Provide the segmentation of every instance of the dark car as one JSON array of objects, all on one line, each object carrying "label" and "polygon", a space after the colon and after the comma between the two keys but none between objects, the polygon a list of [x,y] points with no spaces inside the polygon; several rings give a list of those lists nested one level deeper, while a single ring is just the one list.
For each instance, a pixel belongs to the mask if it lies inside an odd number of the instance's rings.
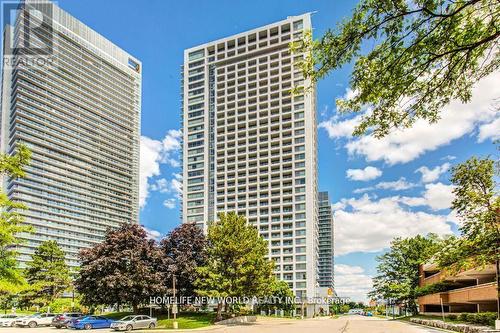
[{"label": "dark car", "polygon": [[57,316],[53,318],[51,325],[59,329],[65,327],[66,327],[70,320],[78,318],[83,316],[83,314],[75,312],[73,313],[65,313],[58,315]]},{"label": "dark car", "polygon": [[85,316],[74,319],[70,320],[67,325],[68,328],[79,329],[85,329],[85,330],[101,328],[109,328],[114,321],[114,320],[105,317],[99,316]]}]

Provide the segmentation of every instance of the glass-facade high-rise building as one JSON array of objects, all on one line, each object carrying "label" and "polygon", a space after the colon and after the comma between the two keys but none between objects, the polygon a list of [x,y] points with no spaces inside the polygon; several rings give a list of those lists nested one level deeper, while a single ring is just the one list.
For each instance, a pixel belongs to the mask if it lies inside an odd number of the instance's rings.
[{"label": "glass-facade high-rise building", "polygon": [[[304,53],[290,54],[289,42],[301,40],[304,32],[312,29],[310,14],[304,14],[265,26],[185,50],[182,70],[183,192],[182,218],[184,222],[193,222],[205,229],[208,221],[215,220],[218,212],[234,211],[247,217],[248,222],[256,227],[269,244],[269,257],[276,261],[276,277],[288,282],[297,297],[314,297],[317,293],[317,246],[318,228],[317,179],[317,137],[315,87],[302,74],[297,62],[304,58]],[[291,88],[307,85],[306,93],[291,94]]]},{"label": "glass-facade high-rise building", "polygon": [[334,223],[331,205],[328,192],[319,192],[319,219],[318,232],[319,236],[318,248],[319,252],[318,265],[319,276],[318,274],[318,282],[319,286],[334,289]]},{"label": "glass-facade high-rise building", "polygon": [[[69,265],[78,265],[77,254],[80,249],[90,247],[103,240],[105,231],[124,223],[138,223],[139,153],[141,99],[141,62],[55,5],[39,6],[35,0],[21,3],[15,23],[5,28],[5,40],[11,40],[10,50],[17,49],[10,57],[15,61],[36,57],[36,52],[30,54],[30,49],[23,48],[28,37],[30,46],[51,46],[50,61],[34,63],[22,60],[15,65],[3,68],[0,147],[3,153],[13,153],[18,142],[24,142],[32,151],[32,162],[26,169],[27,177],[19,179],[3,179],[4,189],[11,199],[25,203],[29,209],[23,212],[26,223],[34,227],[35,233],[21,235],[27,240],[19,249],[21,263],[28,261],[37,246],[45,240],[56,240],[66,254]],[[27,14],[31,23],[42,20],[36,33],[26,34]],[[39,16],[29,14],[36,11]]]}]

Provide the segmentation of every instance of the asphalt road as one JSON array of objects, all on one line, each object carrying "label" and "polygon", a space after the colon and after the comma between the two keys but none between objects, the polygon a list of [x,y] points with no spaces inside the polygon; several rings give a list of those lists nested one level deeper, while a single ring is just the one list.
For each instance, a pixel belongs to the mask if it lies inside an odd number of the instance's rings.
[{"label": "asphalt road", "polygon": [[[197,329],[191,332],[201,333],[203,332],[218,333],[268,333],[272,332],[293,333],[305,333],[309,332],[320,333],[437,333],[441,331],[414,325],[398,321],[387,320],[373,317],[365,317],[357,315],[343,316],[337,319],[321,318],[298,320],[270,319],[260,319],[257,323],[253,324],[233,326],[213,326],[206,329]],[[50,327],[39,327],[34,329],[26,328],[0,328],[0,333],[75,333],[80,331],[61,329],[57,329]],[[95,332],[108,333],[113,331],[106,329],[95,329],[81,332]],[[174,330],[156,330],[148,332],[175,332]],[[180,330],[177,332],[190,332],[187,330]],[[146,332],[148,331],[135,331],[138,332]]]}]

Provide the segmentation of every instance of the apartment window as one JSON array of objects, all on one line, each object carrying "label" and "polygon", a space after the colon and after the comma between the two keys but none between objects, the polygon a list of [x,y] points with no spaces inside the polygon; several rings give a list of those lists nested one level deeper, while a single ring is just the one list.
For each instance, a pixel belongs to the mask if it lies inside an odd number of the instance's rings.
[{"label": "apartment window", "polygon": [[295,159],[298,160],[305,159],[305,154],[303,153],[299,154],[297,154],[295,155]]},{"label": "apartment window", "polygon": [[202,215],[196,215],[194,216],[188,216],[187,219],[188,222],[197,222],[202,221],[204,220],[204,216]]},{"label": "apartment window", "polygon": [[303,22],[304,21],[301,20],[293,22],[293,30],[295,31],[304,29],[303,28]]},{"label": "apartment window", "polygon": [[306,256],[304,255],[297,255],[296,257],[296,261],[306,261]]},{"label": "apartment window", "polygon": [[203,205],[203,200],[197,200],[195,201],[190,201],[188,202],[188,206],[196,206]]},{"label": "apartment window", "polygon": [[188,199],[192,199],[201,198],[205,195],[202,193],[192,193],[187,195]]},{"label": "apartment window", "polygon": [[[204,49],[200,49],[202,50],[199,50],[189,53],[188,57],[189,61],[192,61],[200,59],[204,57]],[[295,24],[294,22],[294,26],[295,28]]]},{"label": "apartment window", "polygon": [[295,207],[295,209],[299,211],[301,210],[305,210],[305,204],[296,204]]},{"label": "apartment window", "polygon": [[187,210],[188,214],[191,213],[203,213],[203,209],[202,207],[200,208],[195,208],[189,209]]},{"label": "apartment window", "polygon": [[194,186],[190,186],[188,187],[188,191],[192,192],[196,191],[200,191],[204,189],[203,185],[196,185]]},{"label": "apartment window", "polygon": [[296,218],[297,220],[304,219],[306,218],[306,214],[304,213],[298,213],[297,215],[296,213]]},{"label": "apartment window", "polygon": [[199,178],[190,179],[188,180],[188,184],[194,184],[203,183],[204,178],[203,177],[199,177]]},{"label": "apartment window", "polygon": [[304,112],[297,112],[296,114],[295,112],[294,118],[295,120],[299,119],[303,119],[304,117]]}]

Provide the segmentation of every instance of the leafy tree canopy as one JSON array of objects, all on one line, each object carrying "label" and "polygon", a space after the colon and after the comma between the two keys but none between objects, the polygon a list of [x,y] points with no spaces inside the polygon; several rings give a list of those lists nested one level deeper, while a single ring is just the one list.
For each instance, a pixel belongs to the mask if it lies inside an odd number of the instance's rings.
[{"label": "leafy tree canopy", "polygon": [[499,170],[495,166],[495,161],[490,158],[481,158],[473,157],[452,168],[452,176],[451,181],[454,186],[454,199],[452,203],[453,208],[462,222],[460,229],[462,236],[446,243],[444,248],[438,254],[436,259],[439,265],[450,272],[491,264],[500,259],[500,197],[498,193],[498,185],[495,180],[499,175]]},{"label": "leafy tree canopy", "polygon": [[351,98],[337,100],[338,110],[358,112],[369,106],[372,110],[366,113],[353,134],[358,135],[373,131],[373,136],[382,137],[389,133],[391,129],[411,127],[417,119],[425,119],[432,123],[439,119],[440,110],[454,98],[467,103],[471,98],[472,87],[479,80],[499,68],[500,61],[499,40],[500,2],[488,0],[459,0],[455,1],[439,0],[361,0],[348,20],[343,21],[336,29],[327,31],[319,40],[313,41],[310,33],[305,33],[302,43],[292,43],[291,51],[306,51],[306,58],[299,63],[305,76],[314,82],[346,64],[354,62],[350,85],[355,95]]},{"label": "leafy tree canopy", "polygon": [[[19,237],[20,233],[34,231],[31,227],[22,224],[24,218],[19,212],[27,207],[21,203],[11,201],[5,193],[0,192],[0,283],[5,286],[16,284],[22,285],[24,281],[17,266],[17,253],[14,247],[23,242]],[[31,152],[25,145],[21,144],[17,146],[16,153],[12,155],[0,154],[0,174],[15,178],[25,176],[23,168],[28,165],[31,157]]]},{"label": "leafy tree canopy", "polygon": [[[273,275],[274,263],[266,258],[268,251],[268,244],[259,234],[256,228],[248,224],[244,216],[232,212],[227,214],[222,212],[219,216],[219,220],[211,223],[208,228],[207,264],[197,269],[199,276],[195,283],[198,293],[203,296],[216,297],[243,297],[264,296],[268,294],[274,278]],[[220,319],[221,311],[221,303],[219,305],[216,319]]]},{"label": "leafy tree canopy", "polygon": [[427,261],[440,249],[442,242],[435,234],[430,234],[425,237],[420,235],[409,238],[396,238],[391,242],[391,246],[388,252],[378,257],[377,275],[373,280],[373,291],[369,292],[369,297],[381,299],[392,299],[405,304],[415,313],[417,312],[415,300],[417,296],[417,289],[419,285],[419,265]]},{"label": "leafy tree canopy", "polygon": [[197,268],[204,265],[206,261],[206,248],[207,242],[202,230],[193,223],[185,223],[174,229],[162,240],[160,245],[165,257],[164,266],[166,282],[165,280],[164,285],[170,288],[172,287],[172,274],[176,275],[176,287],[181,295],[191,296],[194,291],[194,282],[197,277]]},{"label": "leafy tree canopy", "polygon": [[58,245],[56,241],[51,240],[41,243],[32,256],[32,260],[28,262],[25,274],[29,287],[23,297],[27,299],[30,303],[44,306],[49,304],[62,295],[62,293],[70,286],[71,281],[69,268],[65,261],[65,257],[64,253]]},{"label": "leafy tree canopy", "polygon": [[136,310],[138,305],[149,301],[148,296],[156,296],[164,291],[162,284],[164,280],[164,274],[161,270],[162,264],[162,253],[153,240],[148,239],[145,230],[138,224],[125,224],[115,230],[109,230],[103,242],[91,248],[82,250],[79,255],[81,262],[79,273],[75,281],[76,290],[82,295],[82,304],[89,305],[98,305],[129,304]]}]

